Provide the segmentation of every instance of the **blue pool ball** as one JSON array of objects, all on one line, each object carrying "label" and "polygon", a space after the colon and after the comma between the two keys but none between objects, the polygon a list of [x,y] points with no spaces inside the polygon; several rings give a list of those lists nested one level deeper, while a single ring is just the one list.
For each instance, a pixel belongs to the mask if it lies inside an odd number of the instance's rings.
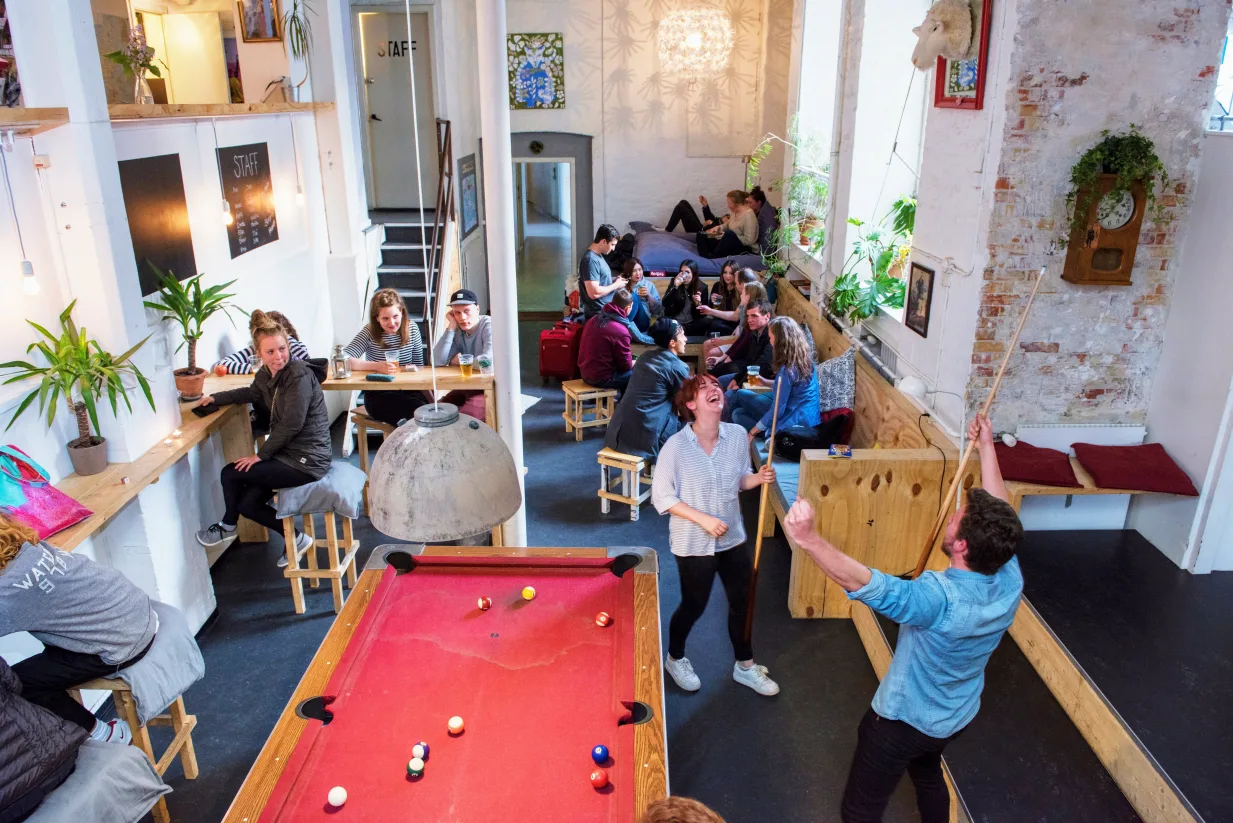
[{"label": "blue pool ball", "polygon": [[609,751],[607,747],[602,745],[598,745],[592,750],[591,755],[594,762],[598,765],[602,765],[608,761],[609,757]]}]

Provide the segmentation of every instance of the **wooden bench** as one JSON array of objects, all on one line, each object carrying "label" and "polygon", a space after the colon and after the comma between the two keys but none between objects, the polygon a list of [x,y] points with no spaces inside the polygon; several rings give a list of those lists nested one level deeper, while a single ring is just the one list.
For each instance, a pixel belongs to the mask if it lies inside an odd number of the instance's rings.
[{"label": "wooden bench", "polygon": [[[89,518],[53,536],[52,543],[64,551],[71,551],[101,528],[143,490],[158,481],[164,472],[215,433],[221,433],[224,463],[229,463],[254,453],[254,443],[247,406],[226,406],[202,419],[191,412],[193,403],[180,405],[181,426],[132,462],[112,463],[101,473],[85,477],[69,474],[54,486],[94,512]],[[266,529],[242,517],[239,524],[239,540],[246,542],[265,542],[268,538]]]},{"label": "wooden bench", "polygon": [[[690,366],[694,374],[703,373],[702,350],[702,343],[688,343],[680,359]],[[635,359],[647,351],[654,350],[657,346],[638,343],[631,343],[631,352]]]},{"label": "wooden bench", "polygon": [[[584,428],[598,426],[606,426],[612,418],[615,411],[615,401],[619,391],[615,389],[606,389],[590,385],[584,379],[563,381],[562,386],[565,398],[565,409],[563,413],[566,434],[573,432],[577,441],[581,442]],[[594,404],[587,410],[587,402]]]},{"label": "wooden bench", "polygon": [[[610,510],[610,501],[617,501],[630,506],[630,521],[638,521],[640,505],[651,495],[652,472],[648,468],[646,459],[638,456],[618,452],[609,448],[604,448],[597,455],[601,473],[601,482],[598,494],[601,500],[601,512],[607,514]],[[620,484],[620,493],[612,492],[613,486]],[[610,475],[610,469],[614,469],[619,473],[615,476]]]},{"label": "wooden bench", "polygon": [[1149,493],[1139,490],[1111,489],[1098,487],[1091,476],[1073,454],[1069,459],[1076,478],[1082,487],[1060,487],[1017,481],[1006,481],[1006,486],[1010,496],[1010,502],[1017,512],[1021,509],[1023,498],[1030,496],[1057,496],[1124,495],[1135,495]]}]

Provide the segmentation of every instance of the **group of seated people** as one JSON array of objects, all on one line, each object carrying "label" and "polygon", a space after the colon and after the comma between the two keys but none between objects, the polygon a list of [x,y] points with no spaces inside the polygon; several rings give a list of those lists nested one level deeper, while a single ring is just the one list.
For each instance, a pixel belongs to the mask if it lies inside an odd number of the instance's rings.
[{"label": "group of seated people", "polygon": [[748,253],[764,254],[770,250],[772,234],[778,224],[778,216],[775,207],[768,203],[765,194],[758,185],[750,191],[734,190],[727,192],[728,214],[716,219],[705,196],[698,197],[703,212],[701,220],[691,204],[686,200],[679,201],[674,208],[665,229],[672,233],[678,224],[688,233],[694,234],[699,255],[710,259]]},{"label": "group of seated people", "polygon": [[[774,419],[779,428],[817,426],[822,422],[813,342],[805,328],[789,317],[775,317],[764,286],[748,268],[719,283],[739,283],[737,303],[729,313],[713,308],[706,318],[735,323],[732,335],[705,340],[702,361],[725,395],[724,420],[744,426],[750,439],[768,432]],[[623,336],[625,356],[620,365],[629,369],[618,374],[623,394],[606,431],[605,446],[654,461],[663,443],[681,427],[672,402],[691,371],[681,358],[687,346],[687,324],[666,313],[648,328],[656,346],[630,364],[628,338]],[[583,332],[583,351],[587,350],[588,334],[596,347],[609,327],[589,320]],[[608,385],[594,382],[584,368],[583,377],[594,385]],[[662,304],[671,305],[667,296]]]}]

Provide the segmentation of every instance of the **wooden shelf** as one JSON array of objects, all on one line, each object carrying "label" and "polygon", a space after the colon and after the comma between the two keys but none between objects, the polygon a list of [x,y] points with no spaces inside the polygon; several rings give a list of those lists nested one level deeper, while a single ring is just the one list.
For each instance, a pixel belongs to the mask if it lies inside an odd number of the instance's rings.
[{"label": "wooden shelf", "polygon": [[68,108],[12,108],[0,107],[0,134],[11,130],[22,136],[32,136],[67,123],[69,118]]},{"label": "wooden shelf", "polygon": [[110,117],[113,121],[182,118],[206,118],[320,111],[334,110],[334,102],[307,102],[303,103],[202,104],[167,104],[163,105],[115,104],[108,106]]}]

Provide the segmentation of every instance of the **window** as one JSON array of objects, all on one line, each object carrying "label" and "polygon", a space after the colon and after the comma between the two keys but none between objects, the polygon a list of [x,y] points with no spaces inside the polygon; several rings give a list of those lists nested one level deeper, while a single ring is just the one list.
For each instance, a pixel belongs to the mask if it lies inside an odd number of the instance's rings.
[{"label": "window", "polygon": [[[1229,38],[1227,35],[1220,52],[1220,60],[1214,99],[1209,112],[1209,119],[1208,130],[1213,131],[1233,131],[1233,59],[1230,59],[1229,48]],[[1233,19],[1230,23],[1230,32],[1233,33]]]}]

